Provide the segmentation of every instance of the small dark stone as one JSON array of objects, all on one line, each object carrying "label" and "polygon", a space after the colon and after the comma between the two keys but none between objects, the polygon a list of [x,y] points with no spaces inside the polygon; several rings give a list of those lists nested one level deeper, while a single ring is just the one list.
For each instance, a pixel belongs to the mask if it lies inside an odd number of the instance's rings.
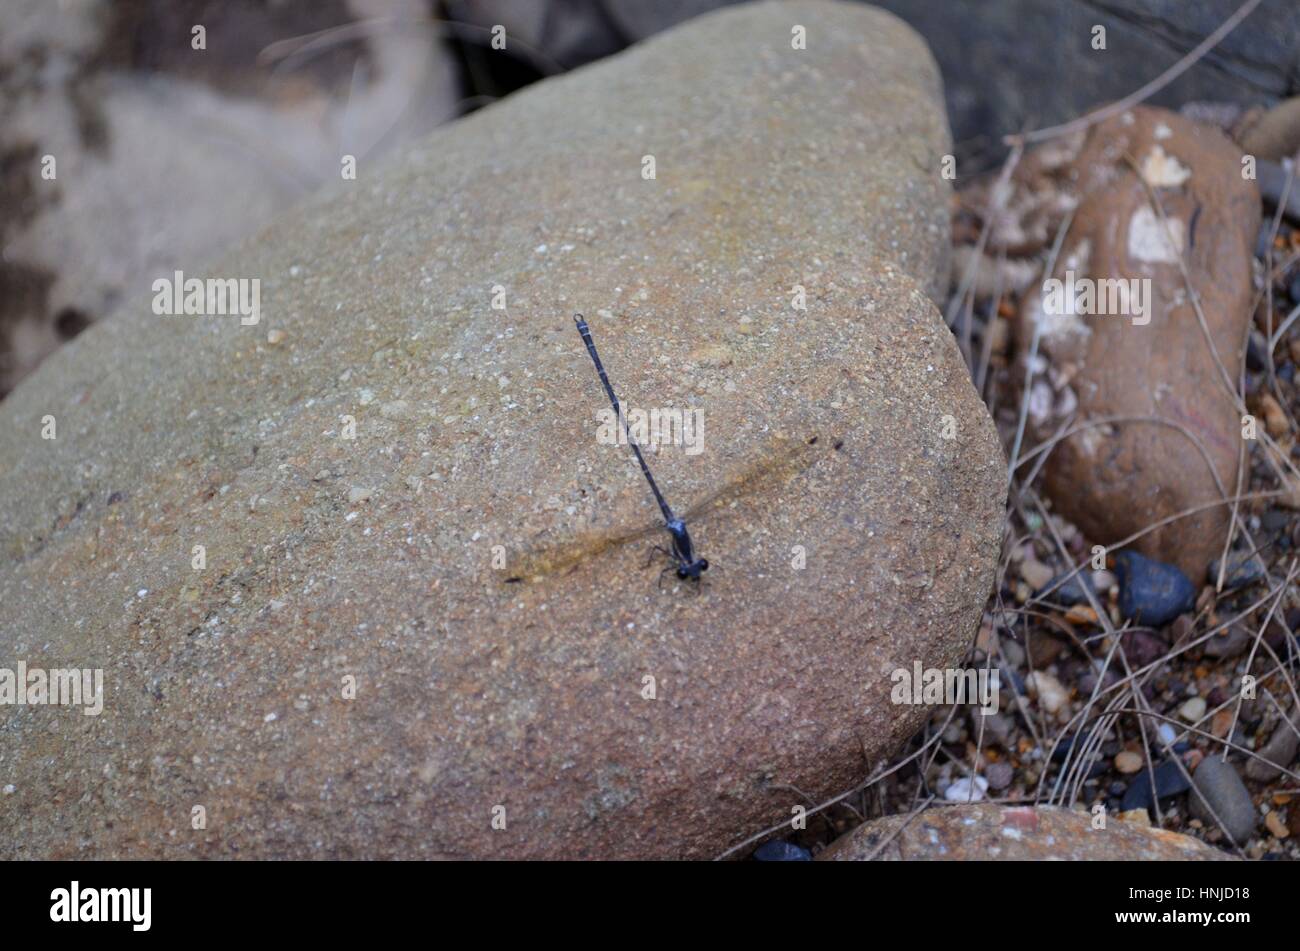
[{"label": "small dark stone", "polygon": [[1258,372],[1263,370],[1267,367],[1268,359],[1267,341],[1261,332],[1252,328],[1249,335],[1247,353],[1247,368],[1253,372]]},{"label": "small dark stone", "polygon": [[[1173,760],[1165,760],[1154,767],[1156,790],[1161,802],[1186,792],[1190,787],[1190,783],[1185,776],[1180,764]],[[1145,769],[1135,775],[1121,802],[1123,811],[1142,808],[1150,810],[1153,805],[1151,790],[1150,774]]]},{"label": "small dark stone", "polygon": [[1279,379],[1289,383],[1293,381],[1295,376],[1295,365],[1289,361],[1277,368],[1276,372]]},{"label": "small dark stone", "polygon": [[1180,615],[1170,626],[1169,633],[1174,644],[1180,646],[1196,637],[1195,621],[1187,615]]},{"label": "small dark stone", "polygon": [[1285,653],[1287,640],[1294,630],[1286,621],[1284,617],[1273,616],[1265,628],[1263,640],[1275,651],[1281,653]]},{"label": "small dark stone", "polygon": [[[1253,555],[1236,556],[1230,555],[1224,575],[1224,590],[1232,590],[1247,586],[1263,579],[1265,575],[1264,567],[1257,556]],[[1214,559],[1207,572],[1207,581],[1212,585],[1217,584],[1222,559]]]},{"label": "small dark stone", "polygon": [[[1216,658],[1226,659],[1234,657],[1246,651],[1254,638],[1254,632],[1250,631],[1247,625],[1240,622],[1234,622],[1227,630],[1214,635],[1205,642],[1203,649],[1206,656]],[[1223,702],[1221,698],[1219,701],[1209,701],[1215,704]]]},{"label": "small dark stone", "polygon": [[792,861],[811,861],[812,857],[809,851],[795,844],[782,840],[775,840],[762,844],[753,854],[757,861],[771,862]]},{"label": "small dark stone", "polygon": [[1168,653],[1169,647],[1166,641],[1153,632],[1141,629],[1125,631],[1122,635],[1122,645],[1130,663],[1143,668]]},{"label": "small dark stone", "polygon": [[1290,280],[1288,287],[1288,295],[1293,303],[1300,303],[1300,270],[1297,270]]},{"label": "small dark stone", "polygon": [[1061,738],[1051,753],[1051,760],[1055,762],[1063,762],[1069,754],[1077,738],[1077,734],[1073,734]]},{"label": "small dark stone", "polygon": [[1014,775],[1013,767],[1009,763],[998,761],[988,765],[985,771],[985,777],[988,781],[991,789],[999,791],[1003,790],[1010,786]]},{"label": "small dark stone", "polygon": [[1089,571],[1085,569],[1071,575],[1067,572],[1055,576],[1035,594],[1035,598],[1040,598],[1069,607],[1088,601],[1084,586],[1096,596],[1096,591]]},{"label": "small dark stone", "polygon": [[980,736],[982,731],[984,742],[1007,748],[1014,728],[1014,719],[1008,715],[1000,713],[985,715],[971,707],[971,736]]},{"label": "small dark stone", "polygon": [[1124,550],[1115,555],[1116,572],[1121,588],[1119,605],[1122,616],[1135,622],[1157,627],[1167,624],[1179,615],[1191,610],[1195,602],[1196,588],[1183,572],[1175,566],[1150,559],[1134,551]]}]

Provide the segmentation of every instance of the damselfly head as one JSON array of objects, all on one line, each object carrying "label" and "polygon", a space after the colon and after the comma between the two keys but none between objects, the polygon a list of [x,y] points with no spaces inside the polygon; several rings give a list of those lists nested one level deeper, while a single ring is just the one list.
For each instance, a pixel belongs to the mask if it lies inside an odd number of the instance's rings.
[{"label": "damselfly head", "polygon": [[676,571],[677,577],[682,580],[693,579],[699,581],[702,572],[707,570],[709,566],[707,559],[699,559],[693,562],[680,564]]}]

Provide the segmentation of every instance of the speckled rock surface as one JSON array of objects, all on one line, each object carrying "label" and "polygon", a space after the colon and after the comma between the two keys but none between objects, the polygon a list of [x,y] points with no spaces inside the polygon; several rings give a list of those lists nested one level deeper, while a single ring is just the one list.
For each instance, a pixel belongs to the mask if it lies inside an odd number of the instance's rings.
[{"label": "speckled rock surface", "polygon": [[1185,835],[1110,816],[1104,829],[1093,829],[1090,814],[1055,807],[1007,806],[986,803],[966,806],[934,808],[907,823],[908,816],[890,816],[863,824],[835,841],[817,858],[840,861],[885,860],[1122,861],[1233,860],[1234,857]]},{"label": "speckled rock surface", "polygon": [[[2,710],[0,853],[6,857],[710,856],[790,813],[792,785],[813,796],[843,789],[917,728],[924,711],[889,703],[893,668],[954,664],[973,638],[1000,548],[1004,464],[992,425],[926,289],[941,284],[948,217],[938,157],[949,148],[936,72],[921,42],[890,16],[859,6],[806,3],[748,7],[701,19],[601,65],[546,82],[434,135],[383,171],[278,223],[209,273],[261,279],[262,319],[153,316],[147,294],[55,355],[0,406],[0,663],[105,668],[105,710],[97,718],[50,706]],[[701,409],[704,452],[665,447],[651,458],[655,473],[713,565],[701,594],[658,587],[646,551],[667,536],[627,448],[596,442],[603,395],[569,314],[585,311],[619,393],[629,405]],[[790,50],[790,23],[809,23],[814,49]],[[795,283],[809,288],[806,313],[790,308]],[[57,417],[57,439],[39,438],[44,414]],[[643,154],[657,156],[657,179],[641,178]],[[494,284],[505,288],[507,310],[491,309]]]}]

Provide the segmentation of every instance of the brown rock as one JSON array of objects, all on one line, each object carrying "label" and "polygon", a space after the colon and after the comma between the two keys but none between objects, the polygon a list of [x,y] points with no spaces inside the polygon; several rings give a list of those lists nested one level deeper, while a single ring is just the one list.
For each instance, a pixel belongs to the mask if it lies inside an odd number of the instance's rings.
[{"label": "brown rock", "polygon": [[1203,650],[1206,656],[1224,659],[1235,657],[1246,651],[1256,635],[1243,622],[1235,622],[1212,636],[1203,644]]},{"label": "brown rock", "polygon": [[[261,278],[262,323],[152,314],[147,287],[126,310],[86,331],[19,386],[0,413],[0,639],[8,659],[106,670],[103,716],[32,706],[5,719],[0,857],[708,857],[790,814],[791,804],[846,789],[919,727],[928,709],[891,703],[892,670],[956,664],[974,636],[997,564],[1006,471],[995,432],[949,332],[925,292],[946,280],[947,203],[939,160],[950,148],[937,72],[922,43],[894,18],[858,4],[752,4],[697,20],[605,62],[537,85],[436,133],[401,158],[276,224],[207,274]],[[606,401],[569,314],[584,310],[618,392],[631,406],[700,407],[706,424],[698,456],[667,445],[651,458],[654,473],[713,566],[702,593],[657,589],[647,549],[666,540],[657,510],[626,447],[598,444],[596,414]],[[818,38],[816,55],[790,49],[792,21]],[[809,287],[807,314],[790,308],[793,283]],[[58,439],[40,439],[44,414],[58,417]],[[645,153],[657,156],[657,179],[641,178]],[[507,289],[505,312],[491,308],[495,284]],[[206,808],[206,829],[191,828],[194,806]],[[271,327],[287,330],[283,345],[265,344]]]},{"label": "brown rock", "polygon": [[1094,829],[1088,813],[1047,806],[1003,806],[984,804],[932,808],[913,820],[902,814],[870,821],[841,837],[818,856],[819,860],[858,861],[874,857],[884,860],[997,860],[1004,861],[1045,860],[1077,861],[1108,860],[1195,860],[1228,861],[1234,858],[1191,837],[1161,829],[1111,818],[1104,829]]},{"label": "brown rock", "polygon": [[1239,135],[1242,151],[1253,155],[1258,159],[1278,162],[1293,157],[1300,148],[1300,97],[1285,99],[1254,119],[1253,123]]},{"label": "brown rock", "polygon": [[1281,817],[1277,811],[1270,811],[1265,817],[1265,824],[1269,832],[1274,836],[1280,839],[1288,838],[1290,834],[1288,826],[1283,822]]},{"label": "brown rock", "polygon": [[1143,767],[1144,761],[1142,755],[1136,752],[1127,750],[1121,752],[1115,757],[1114,764],[1116,768],[1120,773],[1127,774],[1133,774],[1139,771]]},{"label": "brown rock", "polygon": [[[1041,420],[1038,436],[1054,430],[1077,405],[1079,422],[1110,417],[1154,417],[1168,422],[1127,421],[1082,430],[1055,448],[1045,469],[1045,486],[1056,508],[1096,542],[1111,544],[1180,511],[1232,493],[1241,438],[1239,415],[1189,301],[1178,259],[1184,259],[1220,362],[1234,386],[1240,369],[1239,347],[1250,319],[1252,251],[1261,214],[1256,184],[1241,177],[1239,150],[1218,131],[1160,109],[1137,108],[1091,128],[1069,165],[1078,208],[1053,275],[1064,283],[1070,270],[1078,280],[1150,280],[1150,298],[1129,298],[1123,314],[1045,315],[1039,352],[1050,361],[1057,416]],[[1144,536],[1135,546],[1145,555],[1180,566],[1191,578],[1203,577],[1208,563],[1221,551],[1230,511],[1223,505],[1173,522]],[[1046,294],[1031,293],[1025,297],[1017,336],[1021,354],[1027,353],[1036,320],[1054,303]],[[1158,195],[1168,223],[1168,231],[1127,156]]]}]

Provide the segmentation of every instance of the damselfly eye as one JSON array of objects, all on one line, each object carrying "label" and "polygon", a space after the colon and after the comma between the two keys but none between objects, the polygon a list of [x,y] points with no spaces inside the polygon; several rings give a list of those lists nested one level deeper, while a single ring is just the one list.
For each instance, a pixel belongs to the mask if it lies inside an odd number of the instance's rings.
[{"label": "damselfly eye", "polygon": [[709,566],[709,562],[705,559],[701,559],[699,565],[701,571],[707,570]]},{"label": "damselfly eye", "polygon": [[679,579],[684,580],[688,578],[687,572],[681,568],[677,568],[676,574]]}]

